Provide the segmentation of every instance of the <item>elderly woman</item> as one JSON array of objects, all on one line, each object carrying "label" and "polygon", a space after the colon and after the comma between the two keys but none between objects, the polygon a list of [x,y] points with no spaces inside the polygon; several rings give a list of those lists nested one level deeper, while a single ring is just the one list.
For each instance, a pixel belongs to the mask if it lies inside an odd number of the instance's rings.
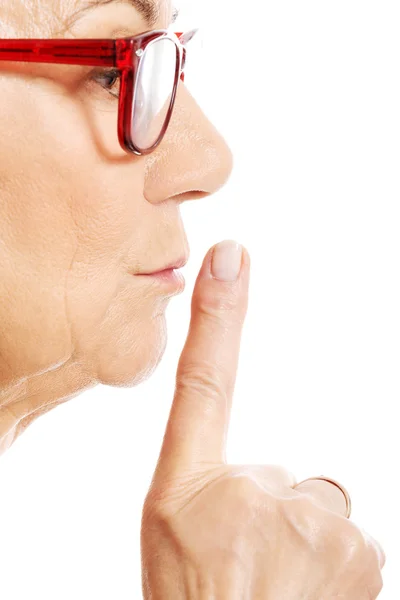
[{"label": "elderly woman", "polygon": [[[231,171],[231,154],[222,138],[203,114],[184,86],[184,65],[193,32],[174,34],[170,29],[174,12],[168,0],[3,0],[0,9],[1,36],[0,249],[0,448],[4,452],[36,417],[96,384],[134,386],[150,376],[160,361],[166,345],[165,309],[170,299],[183,290],[184,281],[176,270],[187,262],[189,250],[179,211],[181,202],[211,195],[225,183]],[[372,599],[381,592],[384,555],[378,544],[349,521],[350,500],[344,487],[329,478],[319,477],[297,484],[293,476],[282,468],[226,464],[225,445],[243,322],[246,313],[250,263],[248,252],[230,239],[211,248],[204,259],[193,294],[190,330],[178,367],[175,395],[159,459],[142,514],[142,578],[144,598],[155,600],[273,600]]]}]

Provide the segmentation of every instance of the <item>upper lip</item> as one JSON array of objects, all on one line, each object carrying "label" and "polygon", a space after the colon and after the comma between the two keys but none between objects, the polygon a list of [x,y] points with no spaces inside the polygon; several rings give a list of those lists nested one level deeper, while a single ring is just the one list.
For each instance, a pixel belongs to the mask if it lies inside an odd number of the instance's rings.
[{"label": "upper lip", "polygon": [[187,264],[189,257],[185,255],[175,260],[173,260],[169,263],[149,271],[137,273],[137,274],[142,275],[147,275],[157,273],[165,270],[172,269],[178,269],[185,266]]}]

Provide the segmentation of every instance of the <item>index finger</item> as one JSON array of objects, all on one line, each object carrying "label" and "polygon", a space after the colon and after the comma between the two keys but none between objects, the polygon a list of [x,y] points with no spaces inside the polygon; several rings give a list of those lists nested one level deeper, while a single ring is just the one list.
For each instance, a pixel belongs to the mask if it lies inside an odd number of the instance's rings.
[{"label": "index finger", "polygon": [[[167,470],[176,472],[198,463],[225,463],[225,447],[238,361],[242,329],[247,309],[250,259],[246,250],[236,243],[228,240],[209,250],[204,260],[194,287],[191,308],[191,320],[187,338],[178,364],[175,393],[157,467],[158,474]],[[236,266],[239,271],[237,279],[228,282],[229,270],[234,271]]]}]

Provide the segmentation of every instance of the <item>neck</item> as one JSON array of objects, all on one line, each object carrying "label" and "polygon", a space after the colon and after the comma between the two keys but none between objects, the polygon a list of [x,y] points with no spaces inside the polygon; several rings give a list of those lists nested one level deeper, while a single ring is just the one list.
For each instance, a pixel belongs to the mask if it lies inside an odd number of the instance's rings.
[{"label": "neck", "polygon": [[68,361],[68,362],[58,366],[54,369],[9,385],[5,388],[0,389],[0,455],[10,448],[18,437],[36,418],[63,403],[76,396],[83,391],[92,387],[97,384],[82,369],[80,363]]}]

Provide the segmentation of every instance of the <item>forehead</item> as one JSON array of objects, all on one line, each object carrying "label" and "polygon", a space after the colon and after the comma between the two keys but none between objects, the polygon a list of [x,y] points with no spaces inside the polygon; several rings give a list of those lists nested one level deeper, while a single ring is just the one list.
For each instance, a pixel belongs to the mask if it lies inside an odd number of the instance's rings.
[{"label": "forehead", "polygon": [[[149,22],[155,22],[160,18],[165,17],[171,8],[171,0],[73,0],[74,8],[74,12],[87,9],[91,9],[102,6],[113,6],[115,7],[122,4],[130,6]],[[59,0],[56,1],[60,4]]]},{"label": "forehead", "polygon": [[89,8],[94,11],[101,10],[97,5],[108,5],[108,10],[117,9],[118,4],[132,6],[132,11],[136,10],[143,19],[149,9],[153,15],[155,21],[168,19],[172,11],[171,0],[0,0],[0,32],[9,37],[26,36],[32,37],[45,35],[49,37],[56,31],[62,31],[64,26],[82,9]]}]

